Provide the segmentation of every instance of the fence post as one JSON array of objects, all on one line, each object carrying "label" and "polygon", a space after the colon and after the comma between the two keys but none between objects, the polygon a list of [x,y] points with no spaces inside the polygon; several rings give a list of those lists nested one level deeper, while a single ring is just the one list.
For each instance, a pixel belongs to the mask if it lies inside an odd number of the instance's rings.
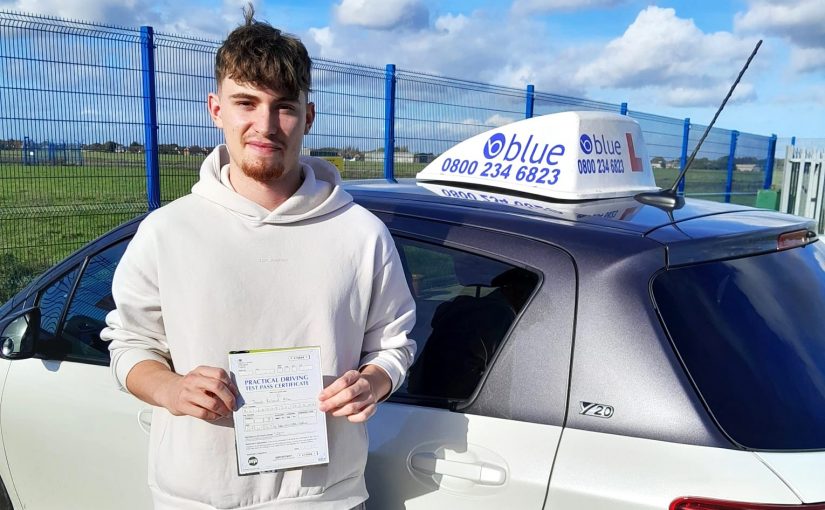
[{"label": "fence post", "polygon": [[395,123],[396,76],[396,68],[394,64],[386,64],[385,89],[385,130],[384,153],[384,175],[386,180],[392,182],[396,182],[394,175],[394,161],[395,135],[394,131]]},{"label": "fence post", "polygon": [[[690,127],[690,118],[685,118],[683,126],[683,136],[680,159],[680,173],[684,169],[687,162]],[[678,194],[684,195],[686,175],[678,182]]]},{"label": "fence post", "polygon": [[142,88],[144,103],[144,132],[145,142],[144,146],[148,206],[149,212],[160,207],[160,192],[158,140],[157,103],[155,73],[153,30],[152,26],[141,26]]},{"label": "fence post", "polygon": [[533,117],[534,113],[534,85],[528,83],[526,93],[525,118],[528,119]]},{"label": "fence post", "polygon": [[620,114],[623,115],[627,115],[628,109],[628,103],[626,102],[622,102],[620,108]]},{"label": "fence post", "polygon": [[770,189],[772,184],[772,179],[775,161],[775,154],[777,139],[777,134],[772,134],[769,140],[768,152],[766,160],[765,177],[763,187],[763,189]]},{"label": "fence post", "polygon": [[730,196],[732,189],[733,173],[735,166],[734,162],[737,142],[739,132],[735,130],[731,132],[730,149],[727,168],[727,176],[725,194],[725,202],[730,203]]}]

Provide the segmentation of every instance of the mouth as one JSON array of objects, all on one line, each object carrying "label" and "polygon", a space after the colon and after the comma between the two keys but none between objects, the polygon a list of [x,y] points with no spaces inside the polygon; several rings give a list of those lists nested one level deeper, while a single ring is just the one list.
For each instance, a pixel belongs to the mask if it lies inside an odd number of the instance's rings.
[{"label": "mouth", "polygon": [[266,153],[272,153],[278,151],[283,150],[283,146],[267,141],[250,140],[245,142],[246,146],[252,149],[257,152]]}]

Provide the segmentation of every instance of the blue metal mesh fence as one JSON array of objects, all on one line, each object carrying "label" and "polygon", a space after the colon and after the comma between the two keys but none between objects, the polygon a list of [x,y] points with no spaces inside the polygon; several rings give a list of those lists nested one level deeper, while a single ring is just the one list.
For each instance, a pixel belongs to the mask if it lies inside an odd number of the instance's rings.
[{"label": "blue metal mesh fence", "polygon": [[383,69],[316,59],[313,63],[313,84],[310,98],[316,105],[316,118],[310,134],[305,139],[305,152],[315,155],[335,157],[344,178],[353,179],[383,177],[383,151],[384,142],[385,74]]},{"label": "blue metal mesh fence", "polygon": [[480,133],[511,122],[523,119],[525,115],[525,91],[460,80],[456,80],[408,71],[399,71],[397,75],[395,131],[396,136],[395,173],[401,177],[411,177],[435,157],[457,143]]},{"label": "blue metal mesh fence", "polygon": [[620,113],[621,109],[620,105],[609,103],[553,94],[536,92],[534,96],[534,115],[543,115],[574,110],[602,111],[616,113]]},{"label": "blue metal mesh fence", "polygon": [[200,166],[207,153],[223,141],[222,134],[211,121],[206,104],[207,94],[215,91],[214,70],[214,55],[220,43],[157,33],[154,38],[155,50],[155,68],[157,103],[158,139],[161,202],[166,203],[187,193],[197,179]]},{"label": "blue metal mesh fence", "polygon": [[732,187],[730,202],[748,205],[755,205],[758,190],[763,189],[765,180],[765,174],[768,158],[770,138],[746,133],[740,133],[737,138],[733,168],[731,173]]},{"label": "blue metal mesh fence", "polygon": [[[215,88],[213,75],[214,55],[220,43],[166,34],[154,34],[154,75],[147,72],[141,51],[149,48],[146,31],[11,13],[0,12],[0,288],[11,275],[19,282],[121,222],[147,210],[147,156],[151,119],[145,112],[146,77],[153,76],[156,89],[158,166],[162,204],[189,192],[205,154],[224,138],[212,124],[204,100]],[[449,147],[479,133],[526,117],[572,110],[623,111],[622,105],[398,70],[388,83],[386,69],[315,59],[311,97],[318,113],[311,134],[305,138],[304,154],[332,157],[345,178],[383,177],[388,128],[394,128],[394,175],[409,177]],[[713,129],[686,179],[685,194],[750,204],[763,179],[770,138],[739,133],[734,155],[731,194],[726,192],[732,132]],[[631,111],[627,113],[641,124],[658,185],[669,186],[678,174],[683,142],[684,120]],[[705,127],[691,124],[686,149],[692,151]],[[778,167],[782,167],[783,142],[777,143]],[[388,92],[388,84],[394,84],[394,102]]]},{"label": "blue metal mesh fence", "polygon": [[[731,131],[723,129],[715,128],[710,131],[685,178],[685,184],[684,189],[685,195],[719,201],[724,201],[725,186],[727,175],[726,170],[730,147]],[[688,154],[692,153],[702,135],[707,127],[706,125],[691,124],[688,140]]]},{"label": "blue metal mesh fence", "polygon": [[127,140],[142,140],[139,31],[9,13],[1,13],[0,19],[0,170],[0,276],[20,273],[33,274],[95,237],[146,209],[145,177],[141,155],[130,152]]}]

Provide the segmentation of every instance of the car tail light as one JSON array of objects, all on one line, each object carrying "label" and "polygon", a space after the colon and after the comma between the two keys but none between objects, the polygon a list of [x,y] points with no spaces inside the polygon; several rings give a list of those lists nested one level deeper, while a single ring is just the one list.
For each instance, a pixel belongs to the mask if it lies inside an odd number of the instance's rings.
[{"label": "car tail light", "polygon": [[798,230],[795,231],[784,233],[779,236],[777,240],[777,250],[782,250],[804,245],[808,243],[811,237],[815,235],[807,230]]},{"label": "car tail light", "polygon": [[689,497],[684,497],[674,500],[670,505],[670,510],[825,510],[825,502],[812,504],[770,504],[741,502]]}]

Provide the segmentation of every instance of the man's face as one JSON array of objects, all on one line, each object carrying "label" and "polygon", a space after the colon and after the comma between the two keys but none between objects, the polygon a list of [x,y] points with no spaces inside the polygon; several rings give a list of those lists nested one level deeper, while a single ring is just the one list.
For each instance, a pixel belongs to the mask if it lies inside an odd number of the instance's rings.
[{"label": "man's face", "polygon": [[267,183],[281,178],[288,173],[297,170],[303,137],[309,130],[315,116],[314,105],[307,102],[306,94],[302,91],[297,98],[286,97],[283,93],[236,82],[225,77],[219,85],[218,93],[209,95],[208,104],[211,117],[216,125],[223,129],[230,158],[231,169],[240,169],[244,174],[257,181]]}]

